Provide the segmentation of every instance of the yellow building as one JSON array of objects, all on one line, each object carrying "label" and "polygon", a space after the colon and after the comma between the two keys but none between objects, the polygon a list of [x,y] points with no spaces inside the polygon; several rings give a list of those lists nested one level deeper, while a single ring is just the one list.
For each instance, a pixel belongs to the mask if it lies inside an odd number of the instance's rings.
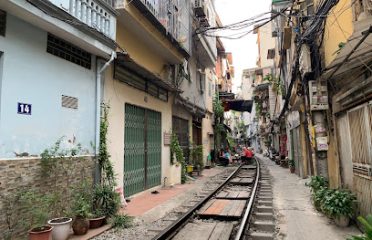
[{"label": "yellow building", "polygon": [[[169,142],[172,129],[172,104],[176,88],[173,79],[177,66],[183,63],[185,58],[189,58],[189,30],[187,22],[189,10],[187,6],[171,4],[164,6],[149,1],[147,5],[141,0],[120,0],[117,5],[118,16],[117,31],[118,56],[115,60],[114,67],[106,75],[104,86],[104,101],[110,105],[108,139],[108,146],[114,166],[118,186],[123,189],[126,197],[157,186],[175,184],[180,182],[180,166],[171,163]],[[174,10],[170,14],[175,17],[171,17],[165,11],[168,7]]]},{"label": "yellow building", "polygon": [[330,112],[332,119],[328,127],[334,130],[329,133],[328,165],[330,181],[333,186],[342,186],[353,190],[358,196],[360,214],[365,215],[372,212],[372,130],[372,82],[370,62],[372,61],[372,10],[372,2],[364,0],[356,1],[342,0],[330,11],[326,22],[324,38],[324,71],[320,79],[329,83],[328,94],[333,106]]}]

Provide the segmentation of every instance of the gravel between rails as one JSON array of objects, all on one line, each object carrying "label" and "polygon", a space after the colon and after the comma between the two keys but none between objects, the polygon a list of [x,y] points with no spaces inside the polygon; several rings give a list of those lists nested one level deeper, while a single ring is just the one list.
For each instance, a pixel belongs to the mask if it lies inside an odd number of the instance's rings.
[{"label": "gravel between rails", "polygon": [[[223,182],[223,178],[227,177],[238,167],[234,166],[224,168],[221,172],[211,177],[196,180],[193,187],[184,194],[185,196],[176,206],[159,219],[152,221],[152,217],[148,217],[147,215],[153,215],[153,213],[146,213],[142,216],[134,218],[132,227],[124,229],[111,229],[92,239],[97,240],[115,239],[145,240],[149,240],[156,236],[160,231],[164,229],[172,223],[169,219],[174,219],[179,217],[190,208],[192,204],[196,204],[197,203],[192,201],[200,200],[200,195],[206,195],[205,193],[209,191],[211,192]],[[170,199],[156,208],[160,207],[164,204],[169,204]]]}]

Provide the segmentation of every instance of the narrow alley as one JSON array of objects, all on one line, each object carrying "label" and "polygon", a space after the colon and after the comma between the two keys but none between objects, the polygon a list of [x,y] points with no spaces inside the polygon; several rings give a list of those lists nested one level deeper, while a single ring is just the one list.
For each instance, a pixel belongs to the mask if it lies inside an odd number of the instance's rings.
[{"label": "narrow alley", "polygon": [[372,0],[122,0],[0,0],[0,240],[83,240],[87,239],[172,240],[372,240]]}]

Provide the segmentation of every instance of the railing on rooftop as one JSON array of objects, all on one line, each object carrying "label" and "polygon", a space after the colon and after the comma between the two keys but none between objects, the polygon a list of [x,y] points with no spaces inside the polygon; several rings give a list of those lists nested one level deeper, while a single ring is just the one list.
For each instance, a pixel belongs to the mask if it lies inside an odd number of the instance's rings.
[{"label": "railing on rooftop", "polygon": [[51,0],[52,3],[59,7],[63,9],[82,22],[102,33],[107,36],[113,39],[115,38],[116,26],[116,18],[114,14],[114,10],[115,0]]}]

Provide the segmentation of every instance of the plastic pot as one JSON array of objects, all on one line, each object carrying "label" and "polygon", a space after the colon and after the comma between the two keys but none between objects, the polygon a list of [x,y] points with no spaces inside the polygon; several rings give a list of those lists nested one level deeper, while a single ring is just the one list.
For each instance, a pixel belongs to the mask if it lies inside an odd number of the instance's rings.
[{"label": "plastic pot", "polygon": [[48,224],[52,226],[53,226],[52,234],[53,240],[64,240],[68,239],[70,232],[72,218],[62,217],[60,218],[55,218],[48,221]]},{"label": "plastic pot", "polygon": [[186,166],[187,172],[187,173],[191,173],[193,170],[193,165],[188,165]]}]

